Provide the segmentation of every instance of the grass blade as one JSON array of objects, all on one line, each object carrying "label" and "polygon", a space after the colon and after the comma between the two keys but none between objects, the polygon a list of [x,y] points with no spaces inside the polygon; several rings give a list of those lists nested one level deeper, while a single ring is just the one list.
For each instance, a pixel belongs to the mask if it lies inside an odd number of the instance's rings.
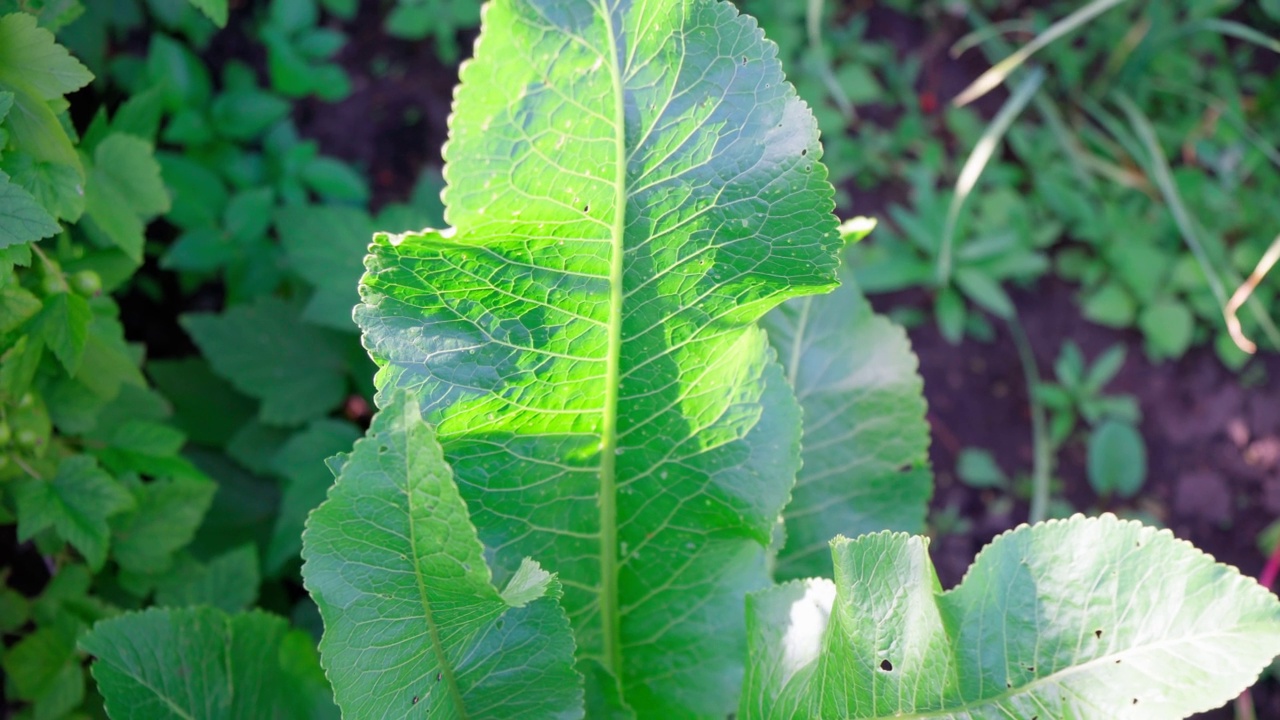
[{"label": "grass blade", "polygon": [[[1134,102],[1125,95],[1116,93],[1116,101],[1127,117],[1137,137],[1145,148],[1149,161],[1149,171],[1166,202],[1185,241],[1205,273],[1207,280],[1225,315],[1227,311],[1228,301],[1221,278],[1201,242],[1192,219],[1176,188],[1169,166],[1156,137],[1154,127]],[[1276,347],[1280,347],[1280,332],[1265,310],[1255,300],[1249,299],[1249,306],[1268,338]]]},{"label": "grass blade", "polygon": [[1030,42],[986,71],[957,96],[954,102],[955,106],[961,107],[981,97],[1004,82],[1006,78],[1036,52],[1060,38],[1070,33],[1104,12],[1127,0],[1094,0],[1085,6],[1056,22]]},{"label": "grass blade", "polygon": [[1250,297],[1257,286],[1280,258],[1280,235],[1272,243],[1248,278],[1237,289],[1228,302],[1224,310],[1224,316],[1228,330],[1233,340],[1240,349],[1249,354],[1255,354],[1257,345],[1244,335],[1237,314],[1239,309]]},{"label": "grass blade", "polygon": [[963,205],[1009,127],[1030,101],[1044,81],[1045,73],[1041,68],[1034,68],[1018,86],[985,130],[965,163],[957,180],[956,187],[949,208],[938,258],[937,278],[939,287],[945,287],[949,281],[952,270],[952,250],[956,227]]}]

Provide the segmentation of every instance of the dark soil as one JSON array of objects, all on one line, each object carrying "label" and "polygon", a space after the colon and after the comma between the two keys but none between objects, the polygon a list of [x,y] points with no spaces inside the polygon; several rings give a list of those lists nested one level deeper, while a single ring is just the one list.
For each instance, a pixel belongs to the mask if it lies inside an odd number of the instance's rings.
[{"label": "dark soil", "polygon": [[[1060,454],[1057,471],[1064,497],[1080,512],[1142,512],[1218,559],[1256,576],[1265,560],[1255,545],[1258,533],[1280,514],[1280,387],[1264,379],[1280,376],[1280,359],[1273,356],[1253,360],[1266,372],[1253,372],[1264,381],[1248,389],[1205,348],[1195,349],[1177,362],[1150,363],[1143,354],[1140,335],[1094,326],[1083,319],[1070,286],[1047,278],[1034,289],[1014,294],[1042,375],[1049,376],[1063,341],[1073,339],[1090,359],[1117,341],[1128,346],[1128,362],[1108,390],[1136,395],[1143,413],[1142,430],[1149,449],[1149,476],[1140,498],[1126,504],[1104,505],[1092,494],[1085,477],[1084,445],[1072,442]],[[1026,520],[1026,503],[997,502],[1000,497],[959,484],[952,473],[958,451],[970,446],[988,449],[1009,475],[1029,474],[1032,461],[1028,398],[1018,356],[1007,330],[1000,327],[993,342],[948,345],[929,322],[909,332],[921,363],[934,437],[931,458],[938,478],[932,509],[956,508],[972,525],[966,532],[937,537],[931,549],[945,586],[957,583],[978,550],[994,536]],[[323,151],[352,162],[370,175],[377,205],[407,196],[422,166],[439,164],[456,70],[438,61],[431,43],[389,40],[382,32],[379,3],[362,3],[361,16],[343,28],[351,38],[340,59],[352,77],[355,93],[342,103],[303,102],[296,117],[302,133],[319,141]],[[870,31],[926,58],[920,92],[935,97],[940,107],[984,67],[983,62],[955,63],[944,53],[952,38],[928,37],[920,21],[873,9]],[[1272,679],[1253,690],[1258,717],[1280,717],[1280,689]],[[840,211],[883,215],[883,200],[849,188],[858,206]],[[874,299],[882,312],[902,300],[928,307],[919,292],[913,296]],[[1200,717],[1225,720],[1234,716],[1229,707]]]}]

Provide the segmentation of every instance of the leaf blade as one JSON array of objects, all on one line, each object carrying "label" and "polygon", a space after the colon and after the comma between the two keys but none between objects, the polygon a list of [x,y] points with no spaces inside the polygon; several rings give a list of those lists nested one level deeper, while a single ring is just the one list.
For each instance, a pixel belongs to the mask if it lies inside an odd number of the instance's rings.
[{"label": "leaf blade", "polygon": [[346,458],[328,500],[312,513],[305,532],[303,578],[327,625],[320,649],[339,703],[350,716],[366,717],[398,708],[444,717],[581,717],[582,681],[573,668],[573,642],[566,617],[557,602],[558,581],[530,561],[524,564],[504,597],[494,588],[483,552],[431,427],[424,423],[413,401],[393,400],[376,416],[369,433]]}]

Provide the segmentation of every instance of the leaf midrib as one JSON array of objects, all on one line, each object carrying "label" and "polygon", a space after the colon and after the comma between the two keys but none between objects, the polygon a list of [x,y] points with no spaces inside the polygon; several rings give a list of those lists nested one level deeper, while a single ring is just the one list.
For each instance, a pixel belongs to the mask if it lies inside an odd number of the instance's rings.
[{"label": "leaf midrib", "polygon": [[457,682],[453,667],[445,651],[438,624],[433,615],[431,598],[428,592],[419,557],[416,551],[419,546],[417,539],[417,524],[413,516],[413,495],[411,487],[414,481],[414,474],[410,468],[410,453],[407,445],[411,434],[407,432],[402,435],[406,446],[402,449],[405,461],[405,484],[401,489],[405,497],[405,505],[407,509],[408,531],[410,546],[414,551],[413,571],[433,651],[441,668],[440,672],[455,706],[460,720],[467,720],[470,716]]},{"label": "leaf midrib", "polygon": [[600,611],[602,626],[604,664],[616,678],[621,678],[622,662],[620,623],[620,604],[617,579],[618,572],[617,491],[616,466],[618,435],[617,430],[622,340],[623,270],[627,193],[626,179],[627,155],[625,128],[625,101],[616,32],[607,0],[600,0],[598,6],[603,18],[607,39],[606,47],[613,88],[615,161],[614,190],[614,220],[611,233],[608,334],[605,379],[605,392],[600,445],[600,491],[599,514],[601,549]]}]

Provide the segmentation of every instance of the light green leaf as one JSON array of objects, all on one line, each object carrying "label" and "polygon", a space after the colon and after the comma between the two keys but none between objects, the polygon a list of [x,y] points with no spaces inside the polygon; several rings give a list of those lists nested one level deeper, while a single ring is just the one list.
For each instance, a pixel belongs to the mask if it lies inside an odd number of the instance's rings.
[{"label": "light green leaf", "polygon": [[32,242],[51,236],[59,232],[60,228],[57,222],[35,198],[20,186],[10,181],[9,176],[0,171],[0,247]]},{"label": "light green leaf", "polygon": [[228,19],[228,5],[227,0],[190,0],[191,4],[207,16],[217,27],[221,28],[225,27]]},{"label": "light green leaf", "polygon": [[956,464],[956,473],[960,480],[971,487],[978,488],[995,488],[1007,485],[1008,478],[999,466],[990,452],[984,449],[976,448],[966,448],[961,451]]},{"label": "light green leaf", "polygon": [[1087,455],[1087,470],[1090,484],[1099,495],[1108,496],[1115,494],[1126,498],[1134,496],[1140,489],[1146,478],[1147,470],[1147,450],[1141,434],[1131,423],[1113,419],[1105,421],[1094,430],[1089,437]]},{"label": "light green leaf", "polygon": [[741,605],[745,592],[766,583],[765,551],[799,463],[799,412],[756,320],[786,299],[833,288],[840,241],[814,119],[782,75],[774,45],[729,3],[701,0],[616,5],[605,15],[599,2],[490,2],[475,58],[462,69],[446,153],[446,217],[453,230],[376,238],[356,315],[379,371],[383,399],[393,388],[409,388],[438,432],[480,533],[502,573],[514,572],[524,557],[555,558],[583,660],[596,660],[621,681],[625,700],[640,716],[725,717],[737,696],[745,639]]},{"label": "light green leaf", "polygon": [[347,422],[326,418],[315,421],[304,430],[294,435],[276,452],[272,465],[275,472],[286,479],[280,509],[265,557],[265,567],[269,573],[278,571],[290,560],[296,558],[302,546],[302,535],[307,515],[325,499],[327,491],[333,482],[333,475],[324,463],[327,458],[347,451],[360,436],[359,429]]},{"label": "light green leaf", "polygon": [[0,85],[21,87],[35,93],[43,100],[54,100],[81,88],[93,80],[93,74],[56,42],[52,33],[38,26],[36,16],[19,12],[0,17]]},{"label": "light green leaf", "polygon": [[922,532],[933,478],[927,464],[929,440],[922,380],[917,372],[918,362],[901,327],[874,313],[855,285],[849,279],[830,295],[792,300],[767,315],[763,323],[804,411],[803,460],[791,501],[785,508],[786,542],[778,556],[775,575],[782,578],[830,575],[829,539],[838,534],[853,536],[885,529]]},{"label": "light green leaf", "polygon": [[136,484],[132,489],[137,510],[121,517],[114,525],[112,555],[126,572],[156,574],[165,572],[172,566],[174,553],[187,545],[193,538],[211,502],[217,486],[209,480],[181,477]]},{"label": "light green leaf", "polygon": [[313,704],[319,691],[313,653],[308,668],[307,655],[298,651],[312,642],[302,631],[291,630],[283,619],[258,611],[235,615],[205,607],[190,609],[153,609],[99,622],[80,642],[80,648],[96,657],[91,670],[106,701],[107,712],[116,720],[252,720],[257,718],[277,720],[309,720],[317,717]]},{"label": "light green leaf", "polygon": [[107,518],[134,507],[134,500],[127,489],[99,468],[93,458],[81,454],[63,459],[53,480],[29,479],[16,486],[15,493],[19,513],[18,536],[20,541],[25,541],[44,529],[52,527],[60,537],[75,547],[95,570],[101,568],[106,559],[109,537]]},{"label": "light green leaf", "polygon": [[1166,299],[1144,308],[1138,316],[1138,325],[1142,330],[1146,339],[1146,348],[1149,355],[1155,360],[1181,357],[1191,345],[1195,326],[1195,319],[1188,307],[1178,300]]},{"label": "light green leaf", "polygon": [[494,586],[484,553],[435,436],[412,401],[400,395],[375,417],[368,434],[341,463],[341,470],[328,500],[311,515],[304,538],[303,578],[324,619],[326,630],[321,646],[322,659],[344,713],[353,718],[418,715],[436,718],[582,718],[582,680],[573,668],[574,643],[565,613],[558,603],[560,583],[531,560],[524,560],[501,594]]},{"label": "light green leaf", "polygon": [[78,166],[58,162],[38,161],[30,154],[20,151],[5,152],[1,166],[10,176],[10,180],[32,195],[45,210],[56,218],[68,222],[76,222],[84,211],[84,173]]},{"label": "light green leaf", "polygon": [[1280,651],[1280,602],[1260,585],[1165,532],[1106,515],[1025,526],[1000,536],[980,554],[958,588],[941,593],[924,538],[888,533],[832,541],[836,579],[796,582],[751,596],[748,602],[752,660],[738,717],[744,720],[771,718],[884,718],[1093,720],[1171,720],[1216,707],[1238,695]]},{"label": "light green leaf", "polygon": [[59,292],[46,296],[41,311],[31,320],[30,329],[33,335],[42,339],[46,347],[52,350],[69,375],[75,375],[82,361],[93,315],[87,301],[79,295],[68,292]]},{"label": "light green leaf", "polygon": [[300,323],[296,309],[280,299],[268,296],[249,304],[236,305],[221,315],[198,314],[182,316],[181,323],[217,373],[245,394],[262,400],[262,420],[273,424],[296,425],[325,414],[343,401],[346,389],[345,364],[339,339],[327,331]]},{"label": "light green leaf", "polygon": [[114,133],[105,138],[95,149],[93,166],[85,186],[85,208],[87,213],[110,239],[136,261],[141,261],[145,222],[169,209],[170,201],[160,174],[160,167],[152,154],[152,146],[144,140],[130,135]]}]

